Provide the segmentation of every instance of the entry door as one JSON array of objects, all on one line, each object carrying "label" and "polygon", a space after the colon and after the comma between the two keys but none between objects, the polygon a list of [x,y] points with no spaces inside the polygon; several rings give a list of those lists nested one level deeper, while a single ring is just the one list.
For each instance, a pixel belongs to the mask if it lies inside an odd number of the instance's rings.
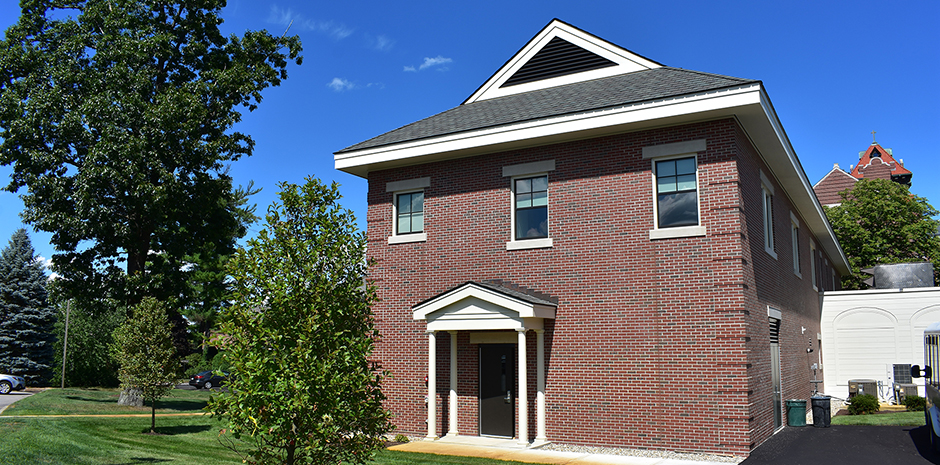
[{"label": "entry door", "polygon": [[779,341],[779,332],[780,320],[774,318],[770,318],[770,333],[771,371],[771,377],[773,396],[774,420],[774,429],[782,427],[782,403],[781,380]]},{"label": "entry door", "polygon": [[480,391],[479,412],[480,434],[485,435],[509,437],[514,437],[515,374],[514,353],[517,345],[509,344],[480,344]]}]

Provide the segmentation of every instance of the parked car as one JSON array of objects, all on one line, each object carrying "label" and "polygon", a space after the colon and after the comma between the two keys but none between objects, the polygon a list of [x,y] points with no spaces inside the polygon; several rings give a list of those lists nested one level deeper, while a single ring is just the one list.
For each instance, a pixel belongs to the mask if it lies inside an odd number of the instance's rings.
[{"label": "parked car", "polygon": [[25,379],[22,377],[4,374],[0,374],[0,394],[7,394],[13,390],[18,391],[24,390],[26,386]]},{"label": "parked car", "polygon": [[213,387],[222,386],[229,376],[229,373],[223,371],[221,375],[214,374],[213,371],[205,371],[195,374],[190,378],[189,385],[199,388],[211,389]]}]

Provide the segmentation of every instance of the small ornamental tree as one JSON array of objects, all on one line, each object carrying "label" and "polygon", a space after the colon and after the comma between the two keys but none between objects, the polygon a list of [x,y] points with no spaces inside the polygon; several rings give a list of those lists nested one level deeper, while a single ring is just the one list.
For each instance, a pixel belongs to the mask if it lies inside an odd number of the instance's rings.
[{"label": "small ornamental tree", "polygon": [[178,369],[172,337],[172,329],[162,303],[150,297],[146,297],[132,309],[131,315],[114,333],[112,348],[112,354],[120,366],[118,376],[122,387],[125,391],[138,390],[143,398],[151,402],[152,412],[150,433],[155,434],[155,411],[156,401],[167,394],[174,388]]},{"label": "small ornamental tree", "polygon": [[[234,288],[232,307],[224,310],[219,344],[235,372],[228,391],[210,399],[209,410],[228,421],[232,437],[245,441],[249,449],[244,455],[247,463],[272,463],[363,464],[383,445],[383,437],[391,428],[380,385],[385,375],[370,359],[376,334],[371,307],[376,298],[374,286],[366,281],[365,236],[358,230],[352,213],[338,206],[338,185],[325,186],[310,177],[303,186],[281,183],[280,202],[268,207],[267,226],[229,261]],[[231,447],[239,448],[233,439]]]},{"label": "small ornamental tree", "polygon": [[927,199],[911,194],[906,187],[894,182],[878,179],[862,179],[852,189],[841,193],[843,202],[838,206],[826,209],[826,214],[839,241],[852,267],[853,275],[843,276],[842,283],[844,289],[864,289],[862,270],[876,265],[906,262],[934,262],[935,275],[940,271],[940,239],[937,235],[939,221],[932,218],[939,212],[929,204]]}]

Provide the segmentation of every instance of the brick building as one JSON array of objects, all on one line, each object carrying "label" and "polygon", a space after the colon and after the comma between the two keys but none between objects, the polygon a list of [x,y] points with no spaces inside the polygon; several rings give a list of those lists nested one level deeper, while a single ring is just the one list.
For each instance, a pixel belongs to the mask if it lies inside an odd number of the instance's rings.
[{"label": "brick building", "polygon": [[821,205],[828,206],[838,205],[842,202],[840,193],[846,190],[851,190],[859,179],[882,179],[889,180],[911,187],[912,172],[904,167],[903,160],[898,161],[893,156],[893,150],[884,148],[874,140],[867,150],[860,152],[858,164],[850,166],[850,172],[843,171],[836,163],[831,171],[812,187]]},{"label": "brick building", "polygon": [[381,335],[375,355],[391,374],[384,387],[399,432],[437,438],[447,435],[510,436],[527,445],[554,442],[746,455],[784,423],[783,398],[808,398],[819,333],[819,291],[835,289],[848,265],[760,81],[740,79],[664,66],[554,19],[460,106],[336,152],[336,168],[368,179],[368,247],[377,264],[370,272],[382,298],[374,310]]}]

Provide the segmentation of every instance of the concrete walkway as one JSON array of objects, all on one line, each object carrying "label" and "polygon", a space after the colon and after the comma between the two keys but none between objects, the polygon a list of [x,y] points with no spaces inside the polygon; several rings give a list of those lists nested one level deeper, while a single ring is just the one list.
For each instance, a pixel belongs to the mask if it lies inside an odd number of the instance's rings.
[{"label": "concrete walkway", "polygon": [[498,460],[545,464],[599,465],[603,464],[620,465],[728,465],[728,462],[717,462],[611,455],[553,451],[530,448],[523,448],[514,441],[466,436],[468,437],[444,438],[434,441],[422,440],[396,445],[388,448],[391,450],[444,455],[487,458]]}]

